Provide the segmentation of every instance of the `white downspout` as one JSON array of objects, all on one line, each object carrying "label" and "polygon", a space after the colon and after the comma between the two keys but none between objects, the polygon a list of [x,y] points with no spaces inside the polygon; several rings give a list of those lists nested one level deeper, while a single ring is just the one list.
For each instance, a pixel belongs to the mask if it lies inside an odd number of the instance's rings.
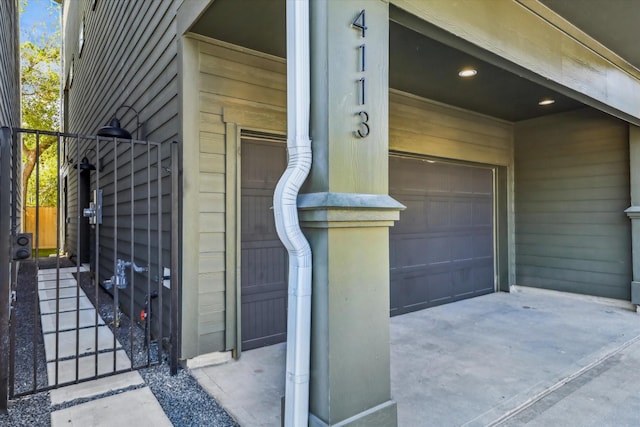
[{"label": "white downspout", "polygon": [[310,85],[309,30],[309,0],[286,0],[287,42],[287,138],[288,166],[277,185],[274,196],[274,212],[277,234],[289,253],[289,268],[285,408],[285,427],[308,426],[309,398],[311,298],[311,272],[312,266],[311,249],[300,228],[297,211],[297,198],[299,190],[309,172],[311,165],[311,142],[309,137]]}]

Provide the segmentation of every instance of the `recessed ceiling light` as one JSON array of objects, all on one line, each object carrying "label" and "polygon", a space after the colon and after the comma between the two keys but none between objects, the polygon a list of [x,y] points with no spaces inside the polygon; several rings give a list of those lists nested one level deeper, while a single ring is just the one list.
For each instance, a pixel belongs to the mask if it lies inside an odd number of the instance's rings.
[{"label": "recessed ceiling light", "polygon": [[538,102],[538,105],[543,106],[551,105],[551,104],[555,103],[555,100],[550,98],[546,98],[541,100]]},{"label": "recessed ceiling light", "polygon": [[472,68],[465,68],[461,70],[460,70],[458,74],[460,77],[467,78],[475,76],[477,74],[477,70]]}]

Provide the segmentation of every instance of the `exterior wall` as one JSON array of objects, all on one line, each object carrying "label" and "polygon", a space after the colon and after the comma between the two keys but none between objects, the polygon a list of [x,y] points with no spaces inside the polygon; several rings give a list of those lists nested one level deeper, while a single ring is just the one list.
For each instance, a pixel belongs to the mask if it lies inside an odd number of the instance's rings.
[{"label": "exterior wall", "polygon": [[[140,114],[140,121],[144,123],[141,135],[150,140],[160,142],[178,138],[177,66],[176,14],[181,1],[137,2],[121,2],[78,0],[64,2],[64,85],[68,92],[68,131],[93,134],[110,120],[118,107],[123,104],[133,106]],[[129,113],[121,122],[122,126],[130,130],[135,129],[135,120]],[[81,53],[79,49],[79,32],[84,20],[84,42]],[[73,80],[68,76],[73,65]],[[95,10],[90,6],[95,3]]]},{"label": "exterior wall", "polygon": [[[194,68],[185,70],[185,99],[198,99],[197,121],[183,124],[184,128],[190,128],[198,142],[192,142],[185,136],[184,161],[191,166],[184,171],[185,198],[184,203],[184,241],[195,243],[184,248],[183,288],[183,305],[198,309],[183,313],[183,356],[187,358],[200,354],[237,348],[237,330],[236,306],[239,302],[239,219],[240,136],[242,129],[282,135],[286,132],[286,65],[282,59],[193,35],[185,40],[185,61],[190,62]],[[189,87],[198,82],[200,87]]]},{"label": "exterior wall", "polygon": [[[3,29],[0,33],[0,127],[19,127],[21,114],[20,108],[20,73],[19,50],[19,25],[18,4],[17,0],[0,1],[0,20]],[[20,230],[21,207],[22,203],[21,180],[16,178],[15,183],[16,187],[12,187],[16,197],[17,213],[16,224]],[[18,162],[16,176],[21,176],[21,162]],[[12,147],[11,153],[12,159],[15,154],[13,150],[17,147]],[[9,212],[3,210],[3,214]],[[13,202],[13,197],[9,199]]]},{"label": "exterior wall", "polygon": [[[138,138],[163,143],[161,155],[162,164],[168,167],[170,152],[169,141],[180,140],[178,92],[178,69],[177,14],[182,1],[112,1],[68,0],[63,3],[63,41],[64,116],[65,132],[93,135],[109,122],[120,106],[127,105],[137,110],[142,125]],[[114,148],[100,140],[100,157],[103,164],[99,186],[103,191],[103,226],[100,230],[101,252],[99,259],[101,281],[108,278],[113,274],[114,256],[113,245],[115,205],[114,188]],[[118,232],[118,257],[131,260],[129,220],[131,162],[128,150],[123,144],[118,153],[118,224],[128,232]],[[77,171],[64,161],[63,175],[67,181],[67,216],[65,247],[70,254],[75,254],[78,240],[77,231],[78,192]],[[162,170],[163,217],[162,232],[162,266],[170,266],[170,175]],[[135,247],[135,259],[137,264],[157,263],[158,239],[152,238],[150,261],[145,248]],[[83,141],[79,150],[72,139],[64,146],[65,160],[77,161],[90,145]],[[118,112],[122,127],[130,131],[135,138],[136,118],[131,111],[121,108]],[[133,168],[136,182],[146,180],[147,164],[140,152],[136,152]],[[146,206],[146,187],[136,184],[134,199],[137,205]],[[146,230],[147,222],[146,209],[136,213],[134,221]],[[136,311],[143,304],[145,291],[141,285],[136,290]],[[154,268],[149,274],[154,282],[163,274]],[[96,189],[96,175],[95,171],[91,175],[91,189]],[[166,310],[171,302],[166,289],[167,294],[162,300]],[[136,244],[147,239],[136,231]],[[121,298],[123,309],[129,307],[128,298]],[[157,219],[157,209],[153,207],[152,225]],[[158,171],[152,159],[152,176]],[[163,322],[168,326],[169,316],[164,315]],[[93,153],[92,162],[98,164]],[[83,34],[83,45],[79,44]]]},{"label": "exterior wall", "polygon": [[591,110],[585,110],[522,122],[516,125],[515,142],[516,238],[517,284],[629,300],[631,276],[631,252],[630,223],[623,211],[630,205],[628,127],[625,123]]},{"label": "exterior wall", "polygon": [[20,84],[19,55],[18,8],[17,1],[9,0],[0,3],[0,21],[3,29],[0,33],[0,126],[20,126]]},{"label": "exterior wall", "polygon": [[[240,264],[237,242],[239,238],[239,152],[240,129],[283,135],[286,131],[286,69],[284,60],[191,34],[185,42],[185,89],[183,95],[186,99],[199,99],[198,120],[182,125],[191,129],[199,144],[192,144],[185,135],[185,164],[199,165],[185,170],[184,240],[199,243],[185,248],[183,276],[183,305],[199,309],[183,313],[183,356],[190,357],[207,352],[228,350],[236,348],[237,310],[240,281],[238,271]],[[512,124],[447,106],[396,91],[390,93],[390,150],[512,168]],[[188,82],[200,82],[200,88],[190,88]],[[199,283],[197,288],[187,287],[189,283]]]},{"label": "exterior wall", "polygon": [[512,162],[512,139],[513,127],[511,123],[430,101],[408,94],[392,90],[390,97],[389,142],[391,150],[427,155],[449,159],[503,166],[510,166]]}]

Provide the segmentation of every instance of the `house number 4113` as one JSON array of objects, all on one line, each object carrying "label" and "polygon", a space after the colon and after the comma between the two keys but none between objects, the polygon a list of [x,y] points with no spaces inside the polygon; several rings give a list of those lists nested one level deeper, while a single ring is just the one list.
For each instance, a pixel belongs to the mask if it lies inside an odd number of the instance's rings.
[{"label": "house number 4113", "polygon": [[[363,40],[363,43],[356,47],[357,61],[357,71],[360,77],[356,79],[357,91],[357,105],[362,109],[355,113],[359,120],[358,129],[354,131],[354,135],[358,138],[365,138],[370,135],[369,115],[364,108],[366,101],[366,45]],[[365,39],[367,27],[366,24],[366,14],[363,8],[351,23],[351,28],[359,32],[362,39]]]}]

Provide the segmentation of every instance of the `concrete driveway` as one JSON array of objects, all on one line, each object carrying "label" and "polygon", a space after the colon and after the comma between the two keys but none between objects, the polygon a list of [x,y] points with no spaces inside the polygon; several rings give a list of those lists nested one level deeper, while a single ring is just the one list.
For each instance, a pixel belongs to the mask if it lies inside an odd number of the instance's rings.
[{"label": "concrete driveway", "polygon": [[[391,356],[392,396],[398,402],[399,426],[457,426],[514,425],[613,426],[640,425],[640,316],[622,304],[605,304],[600,300],[523,288],[518,292],[493,294],[391,318]],[[196,369],[192,372],[203,387],[210,393],[244,426],[280,426],[280,397],[284,394],[284,343],[273,346],[245,352],[240,361]]]}]

